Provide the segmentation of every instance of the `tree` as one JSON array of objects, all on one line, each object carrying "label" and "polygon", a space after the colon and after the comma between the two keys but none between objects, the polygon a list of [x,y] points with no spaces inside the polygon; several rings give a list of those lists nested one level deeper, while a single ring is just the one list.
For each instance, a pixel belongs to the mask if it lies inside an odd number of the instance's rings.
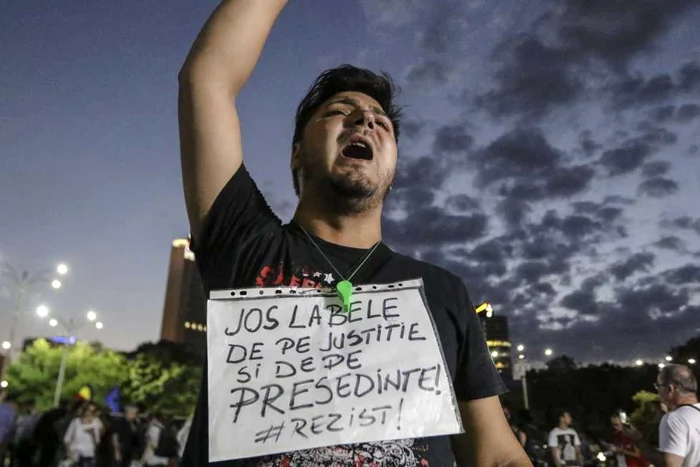
[{"label": "tree", "polygon": [[163,341],[156,344],[149,343],[143,344],[133,352],[128,355],[129,359],[127,380],[123,387],[122,393],[124,398],[141,406],[144,410],[160,412],[167,415],[188,416],[193,410],[196,403],[202,375],[201,355],[180,344]]},{"label": "tree", "polygon": [[[37,339],[20,357],[17,361],[9,367],[7,374],[8,383],[21,402],[35,402],[39,410],[44,410],[53,406],[53,398],[64,348],[50,343],[44,339]],[[74,345],[70,346],[61,398],[73,398],[84,385],[92,386],[94,400],[101,401],[111,388],[122,384],[126,376],[126,359],[121,354],[84,342],[78,342]]]},{"label": "tree", "polygon": [[663,413],[660,409],[658,394],[646,391],[640,391],[632,397],[636,407],[630,416],[630,423],[641,431],[644,435],[646,442],[652,445],[657,445],[658,441],[658,428],[661,417]]}]

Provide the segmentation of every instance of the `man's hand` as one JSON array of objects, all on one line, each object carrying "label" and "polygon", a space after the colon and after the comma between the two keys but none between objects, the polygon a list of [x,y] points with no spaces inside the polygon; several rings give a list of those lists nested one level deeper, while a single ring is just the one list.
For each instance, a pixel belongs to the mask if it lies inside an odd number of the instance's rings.
[{"label": "man's hand", "polygon": [[242,164],[242,148],[239,119],[235,106],[235,99],[247,81],[257,63],[272,26],[287,0],[224,0],[208,20],[195,42],[179,74],[179,120],[182,173],[187,209],[193,236],[197,239],[206,215],[221,190]]},{"label": "man's hand", "polygon": [[453,451],[457,460],[457,465],[461,467],[472,466],[484,467],[495,466],[523,467],[532,465],[520,444],[513,433],[505,417],[498,396],[491,397],[464,402],[460,402],[459,406],[465,433],[452,438]]}]

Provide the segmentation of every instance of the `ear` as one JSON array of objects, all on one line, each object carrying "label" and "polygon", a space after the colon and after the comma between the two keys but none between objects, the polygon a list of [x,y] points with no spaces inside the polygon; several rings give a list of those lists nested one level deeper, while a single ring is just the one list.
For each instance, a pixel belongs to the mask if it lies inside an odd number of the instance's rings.
[{"label": "ear", "polygon": [[292,171],[297,170],[301,167],[300,152],[300,143],[295,143],[292,147],[290,165]]}]

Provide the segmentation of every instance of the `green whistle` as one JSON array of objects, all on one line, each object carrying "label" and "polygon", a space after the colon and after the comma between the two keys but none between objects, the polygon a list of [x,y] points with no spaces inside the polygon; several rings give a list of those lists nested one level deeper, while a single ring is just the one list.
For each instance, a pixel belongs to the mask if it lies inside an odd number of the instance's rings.
[{"label": "green whistle", "polygon": [[353,286],[351,282],[346,280],[343,280],[337,283],[336,288],[338,295],[343,304],[344,311],[347,312],[349,311],[352,293]]}]

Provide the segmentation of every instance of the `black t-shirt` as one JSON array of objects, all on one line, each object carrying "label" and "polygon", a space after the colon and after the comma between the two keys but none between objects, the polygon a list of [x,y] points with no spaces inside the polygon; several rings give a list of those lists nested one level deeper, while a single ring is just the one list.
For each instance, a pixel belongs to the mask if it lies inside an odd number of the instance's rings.
[{"label": "black t-shirt", "polygon": [[[192,246],[206,290],[272,286],[329,287],[342,280],[295,223],[283,225],[270,208],[246,169],[243,165],[227,184],[214,202],[199,238],[193,239]],[[438,333],[457,399],[465,401],[503,394],[506,389],[496,370],[485,342],[480,324],[462,281],[455,275],[441,268],[392,252],[368,283],[389,283],[422,277],[426,298]],[[375,465],[432,466],[452,466],[454,460],[449,436],[336,446],[213,464],[219,466],[371,466]],[[208,464],[208,410],[206,372],[204,372],[202,387],[183,459],[183,466],[200,466]],[[340,246],[313,237],[315,241],[338,271],[344,274],[366,254],[367,250]]]}]

